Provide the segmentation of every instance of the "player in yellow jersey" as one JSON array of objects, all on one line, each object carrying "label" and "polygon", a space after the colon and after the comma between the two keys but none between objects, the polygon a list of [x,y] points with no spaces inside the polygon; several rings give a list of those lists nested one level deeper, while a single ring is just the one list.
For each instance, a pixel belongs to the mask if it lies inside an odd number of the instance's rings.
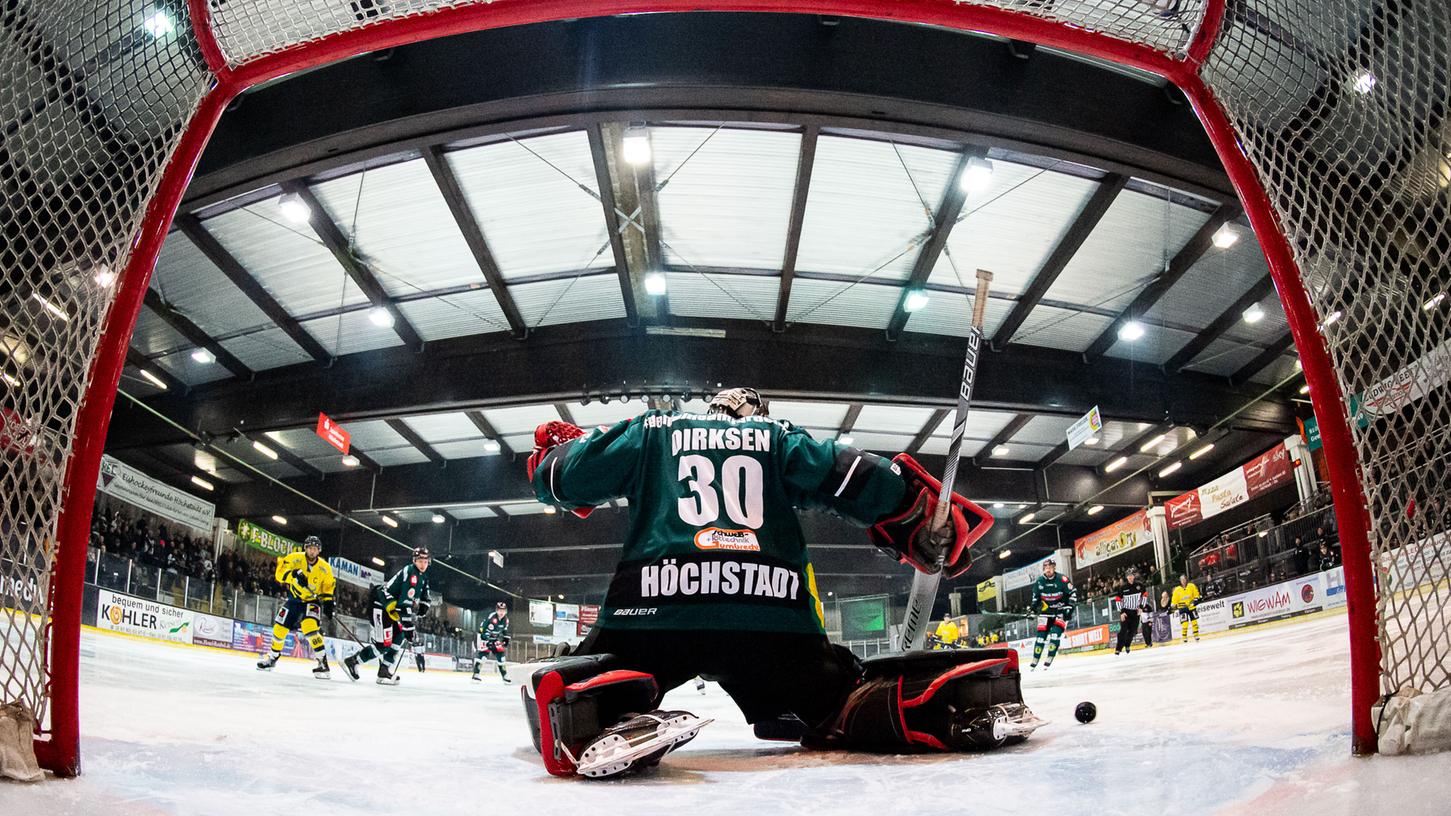
[{"label": "player in yellow jersey", "polygon": [[935,629],[934,636],[934,648],[939,649],[957,649],[960,635],[960,630],[956,623],[950,618],[944,618]]},{"label": "player in yellow jersey", "polygon": [[1182,638],[1184,643],[1188,642],[1191,621],[1195,640],[1199,641],[1199,627],[1197,611],[1197,603],[1201,596],[1200,592],[1196,585],[1188,580],[1187,575],[1180,575],[1179,586],[1175,587],[1171,599],[1171,605],[1179,613],[1181,625]]},{"label": "player in yellow jersey", "polygon": [[272,650],[257,663],[258,670],[270,670],[277,664],[289,631],[299,630],[310,646],[317,663],[312,673],[317,679],[329,680],[330,672],[320,622],[321,615],[326,614],[330,620],[334,614],[334,599],[335,579],[329,564],[320,558],[321,542],[317,536],[308,536],[304,542],[302,552],[294,552],[277,559],[276,580],[286,588],[289,596],[277,613],[273,626]]}]

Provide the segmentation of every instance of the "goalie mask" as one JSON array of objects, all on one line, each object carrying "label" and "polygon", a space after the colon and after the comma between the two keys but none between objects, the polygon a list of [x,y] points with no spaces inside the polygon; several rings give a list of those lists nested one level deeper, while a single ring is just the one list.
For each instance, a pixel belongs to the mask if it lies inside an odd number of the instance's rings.
[{"label": "goalie mask", "polygon": [[713,397],[710,402],[710,411],[725,413],[736,418],[742,418],[755,415],[766,415],[765,404],[756,389],[745,387],[725,389]]}]

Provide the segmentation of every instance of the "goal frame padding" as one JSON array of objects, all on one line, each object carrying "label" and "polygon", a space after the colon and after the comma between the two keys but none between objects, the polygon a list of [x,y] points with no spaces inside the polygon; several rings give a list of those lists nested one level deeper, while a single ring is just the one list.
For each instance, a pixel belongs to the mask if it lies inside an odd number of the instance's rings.
[{"label": "goal frame padding", "polygon": [[1221,29],[1227,0],[1208,0],[1201,26],[1182,59],[1108,35],[1017,12],[938,0],[501,0],[386,20],[299,44],[231,67],[211,30],[206,0],[187,0],[193,28],[216,83],[201,102],[165,170],[107,316],[77,426],[58,531],[59,550],[51,584],[51,727],[35,746],[42,765],[64,776],[79,773],[78,671],[82,592],[93,500],[109,419],[129,343],[159,252],[201,154],[228,103],[247,87],[291,73],[366,53],[459,33],[568,19],[663,12],[745,12],[818,14],[923,24],[989,33],[1090,55],[1158,74],[1179,87],[1196,111],[1241,200],[1263,250],[1300,356],[1321,432],[1342,546],[1348,606],[1352,693],[1352,750],[1359,755],[1376,751],[1371,709],[1379,697],[1379,663],[1368,519],[1358,463],[1338,381],[1290,247],[1256,171],[1239,148],[1234,128],[1199,72]]}]

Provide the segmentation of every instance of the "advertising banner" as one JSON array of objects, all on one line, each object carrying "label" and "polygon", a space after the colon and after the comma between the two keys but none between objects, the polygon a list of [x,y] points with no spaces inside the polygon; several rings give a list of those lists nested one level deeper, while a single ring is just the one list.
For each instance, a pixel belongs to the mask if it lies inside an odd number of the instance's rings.
[{"label": "advertising banner", "polygon": [[98,593],[98,617],[97,624],[99,628],[129,634],[181,643],[191,643],[193,639],[192,611],[101,589]]},{"label": "advertising banner", "polygon": [[317,435],[344,455],[349,454],[351,436],[349,432],[345,430],[324,413],[320,412],[317,426],[315,431]]},{"label": "advertising banner", "polygon": [[424,661],[425,669],[429,670],[450,671],[455,671],[455,661],[453,656],[449,654],[428,652],[424,654]]},{"label": "advertising banner", "polygon": [[193,643],[220,648],[232,648],[233,619],[197,612],[193,618]]},{"label": "advertising banner", "polygon": [[1102,421],[1098,405],[1094,406],[1088,413],[1074,422],[1067,430],[1066,434],[1069,450],[1075,449],[1102,430]]},{"label": "advertising banner", "polygon": [[580,605],[579,615],[579,619],[577,623],[577,633],[579,637],[583,637],[589,634],[592,627],[597,623],[599,615],[599,605],[590,604]]},{"label": "advertising banner", "polygon": [[1329,571],[1307,575],[1293,580],[1199,604],[1197,608],[1202,632],[1220,631],[1346,605],[1343,569],[1338,567]]},{"label": "advertising banner", "polygon": [[1302,422],[1303,434],[1308,450],[1312,452],[1323,448],[1323,442],[1316,418],[1311,417]]},{"label": "advertising banner", "polygon": [[1076,567],[1081,568],[1097,563],[1153,542],[1153,536],[1146,510],[1140,510],[1089,535],[1076,539],[1074,547]]},{"label": "advertising banner", "polygon": [[[1037,580],[1042,573],[1042,561],[1035,562],[1020,568],[1002,573],[1000,588],[1004,592],[1028,586]],[[1067,574],[1071,568],[1065,550],[1054,551],[1053,557],[1058,571]]]},{"label": "advertising banner", "polygon": [[554,613],[553,605],[550,601],[529,600],[529,620],[532,625],[543,627],[553,627]]},{"label": "advertising banner", "polygon": [[285,537],[276,534],[250,521],[244,519],[239,521],[235,535],[236,540],[251,548],[256,549],[276,557],[280,557],[302,549],[299,543]]},{"label": "advertising banner", "polygon": [[553,624],[553,630],[552,635],[556,643],[565,642],[575,642],[578,638],[578,621],[561,618],[556,618]]},{"label": "advertising banner", "polygon": [[198,531],[211,533],[215,514],[215,505],[158,481],[108,455],[103,455],[97,487],[99,491],[169,520]]},{"label": "advertising banner", "polygon": [[579,618],[579,604],[554,603],[555,620],[562,620],[577,621]]},{"label": "advertising banner", "polygon": [[1171,530],[1187,527],[1265,494],[1293,480],[1293,468],[1288,449],[1281,443],[1239,467],[1205,485],[1181,495],[1165,503],[1167,527]]},{"label": "advertising banner", "polygon": [[1076,649],[1088,649],[1107,645],[1110,640],[1109,625],[1104,624],[1085,628],[1068,631],[1063,634],[1060,646],[1060,651]]},{"label": "advertising banner", "polygon": [[[233,620],[232,642],[230,647],[237,650],[259,653],[270,651],[272,636],[271,624],[260,624]],[[287,657],[311,658],[311,650],[305,641],[299,640],[296,632],[290,632],[285,639],[282,654]]]},{"label": "advertising banner", "polygon": [[1447,340],[1420,358],[1377,383],[1365,392],[1350,394],[1349,401],[1351,417],[1359,427],[1364,428],[1380,417],[1396,413],[1404,407],[1451,381],[1451,340]]},{"label": "advertising banner", "polygon": [[998,593],[998,577],[994,576],[976,585],[976,598],[979,604],[989,601],[996,597]]},{"label": "advertising banner", "polygon": [[358,564],[350,560],[335,556],[327,559],[338,581],[365,588],[375,584],[382,584],[386,579],[385,574],[381,571]]}]

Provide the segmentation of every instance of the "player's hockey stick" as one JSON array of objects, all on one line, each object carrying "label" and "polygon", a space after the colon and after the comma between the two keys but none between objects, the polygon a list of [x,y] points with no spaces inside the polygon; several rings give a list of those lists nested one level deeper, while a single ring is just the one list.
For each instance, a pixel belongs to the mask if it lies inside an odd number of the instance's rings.
[{"label": "player's hockey stick", "polygon": [[[989,288],[993,276],[991,272],[979,268],[964,365],[942,483],[942,489],[931,523],[932,535],[937,536],[946,526],[957,472],[983,336],[983,328]],[[947,547],[939,548],[934,569],[931,573],[915,572],[906,608],[900,643],[902,651],[923,649],[926,623],[930,615],[940,582]]]}]

